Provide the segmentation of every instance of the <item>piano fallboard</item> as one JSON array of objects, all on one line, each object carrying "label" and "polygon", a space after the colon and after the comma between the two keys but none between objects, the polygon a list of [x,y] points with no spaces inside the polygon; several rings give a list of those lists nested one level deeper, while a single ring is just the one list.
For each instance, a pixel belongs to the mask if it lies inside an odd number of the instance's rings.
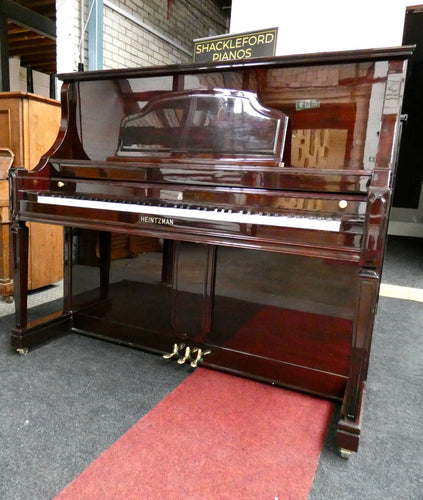
[{"label": "piano fallboard", "polygon": [[187,164],[186,158],[176,157],[170,161],[166,159],[157,159],[153,162],[149,159],[141,158],[106,162],[73,160],[51,160],[51,182],[64,182],[70,179],[89,179],[104,182],[108,180],[117,183],[121,181],[126,181],[168,184],[172,185],[187,184],[194,185],[238,187],[318,192],[319,191],[366,194],[375,172],[362,169],[356,170],[304,168],[289,167],[285,168],[270,166],[266,162],[260,163],[257,158],[252,159],[246,158],[241,161],[228,158],[221,160],[205,157],[195,163]]}]

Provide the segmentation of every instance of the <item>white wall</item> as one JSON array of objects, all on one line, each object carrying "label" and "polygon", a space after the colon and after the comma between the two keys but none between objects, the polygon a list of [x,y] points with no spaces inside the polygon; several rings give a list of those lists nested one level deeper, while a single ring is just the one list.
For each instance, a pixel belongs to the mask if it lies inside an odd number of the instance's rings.
[{"label": "white wall", "polygon": [[[26,68],[21,66],[19,57],[13,57],[9,59],[10,87],[10,91],[23,92],[27,92],[27,73]],[[34,94],[41,96],[48,97],[50,96],[50,76],[46,74],[34,70],[32,75],[33,79]]]},{"label": "white wall", "polygon": [[234,33],[278,26],[279,30],[278,34],[277,55],[384,47],[401,45],[406,7],[414,4],[408,0],[356,0],[352,2],[343,0],[303,0],[299,1],[275,0],[232,0],[230,31]]},{"label": "white wall", "polygon": [[[227,32],[227,16],[213,0],[196,0],[172,2],[169,19],[167,15],[167,0],[103,0],[103,69],[183,63],[192,61],[193,39],[210,36],[210,31],[218,33]],[[89,69],[88,58],[88,39],[87,20],[89,11],[88,0],[56,0],[57,20],[57,61],[58,73],[76,71],[79,62],[84,63],[85,69]],[[80,33],[85,30],[82,39]]]}]

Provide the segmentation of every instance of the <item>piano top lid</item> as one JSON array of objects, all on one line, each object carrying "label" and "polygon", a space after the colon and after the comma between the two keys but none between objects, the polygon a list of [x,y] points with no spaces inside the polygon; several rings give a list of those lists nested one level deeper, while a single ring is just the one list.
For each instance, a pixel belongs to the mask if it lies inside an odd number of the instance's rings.
[{"label": "piano top lid", "polygon": [[416,45],[406,45],[408,46],[340,51],[289,55],[226,61],[228,62],[211,62],[206,65],[202,63],[188,64],[180,64],[134,68],[115,69],[79,72],[64,73],[56,75],[62,80],[67,81],[103,80],[105,79],[143,77],[197,73],[205,73],[217,71],[230,71],[236,69],[260,69],[295,66],[306,66],[330,64],[340,64],[367,61],[394,60],[404,60],[411,57]]}]

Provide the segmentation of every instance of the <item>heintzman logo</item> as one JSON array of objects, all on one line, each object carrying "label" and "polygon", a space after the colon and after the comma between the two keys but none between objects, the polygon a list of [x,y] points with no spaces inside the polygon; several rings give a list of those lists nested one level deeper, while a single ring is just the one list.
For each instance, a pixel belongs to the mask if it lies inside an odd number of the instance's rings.
[{"label": "heintzman logo", "polygon": [[194,40],[194,49],[193,62],[197,62],[202,63],[214,61],[224,61],[238,59],[245,59],[257,57],[271,56],[275,55],[276,44],[278,28],[271,28],[265,30],[213,37],[198,39]]},{"label": "heintzman logo", "polygon": [[148,216],[140,215],[139,218],[139,222],[141,223],[145,223],[162,225],[166,225],[173,226],[174,224],[174,219],[170,218],[162,217]]}]

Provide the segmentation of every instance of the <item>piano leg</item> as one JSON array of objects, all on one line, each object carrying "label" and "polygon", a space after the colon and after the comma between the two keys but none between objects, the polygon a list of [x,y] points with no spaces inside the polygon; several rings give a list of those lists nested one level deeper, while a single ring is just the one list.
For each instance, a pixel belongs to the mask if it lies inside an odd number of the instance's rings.
[{"label": "piano leg", "polygon": [[[28,321],[28,303],[27,299],[28,291],[28,255],[29,233],[28,228],[24,222],[18,221],[14,221],[11,227],[11,237],[13,248],[13,269],[16,325],[11,330],[11,345],[19,354],[27,354],[28,350],[41,344],[49,341],[62,335],[69,333],[71,325],[72,317],[70,310],[62,310],[32,321]],[[64,299],[64,306],[69,305]]]},{"label": "piano leg", "polygon": [[336,441],[342,457],[347,458],[350,453],[358,450],[361,427],[361,420],[367,375],[374,318],[377,305],[379,285],[379,277],[375,271],[365,269],[360,273],[359,294],[351,351],[350,372],[341,411],[341,417],[339,421]]},{"label": "piano leg", "polygon": [[29,232],[25,222],[15,221],[11,227],[11,235],[12,243],[14,292],[15,306],[16,327],[23,330],[27,325],[27,304],[28,282],[28,252]]},{"label": "piano leg", "polygon": [[74,232],[72,227],[64,226],[64,256],[63,279],[63,308],[64,312],[70,312],[72,309],[72,273],[73,251],[73,240]]}]

